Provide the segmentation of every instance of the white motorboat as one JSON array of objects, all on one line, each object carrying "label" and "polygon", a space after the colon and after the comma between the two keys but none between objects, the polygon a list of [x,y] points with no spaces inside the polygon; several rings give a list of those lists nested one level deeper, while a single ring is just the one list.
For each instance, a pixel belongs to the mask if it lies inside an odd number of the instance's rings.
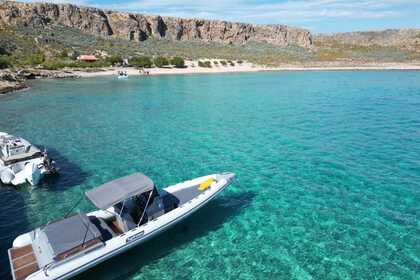
[{"label": "white motorboat", "polygon": [[127,71],[119,71],[118,74],[118,79],[126,79],[128,78],[128,74]]},{"label": "white motorboat", "polygon": [[183,182],[160,190],[156,189],[151,179],[140,173],[134,174],[112,181],[86,192],[87,197],[99,210],[85,214],[79,213],[54,222],[49,223],[34,230],[19,236],[13,241],[13,247],[8,250],[11,269],[14,280],[38,280],[67,279],[76,275],[149,239],[184,219],[203,206],[211,200],[233,181],[235,173],[223,173],[210,175]]},{"label": "white motorboat", "polygon": [[22,185],[20,184],[28,183],[32,185],[37,185],[44,175],[54,173],[57,171],[54,161],[50,159],[45,151],[43,152],[38,148],[22,138],[13,136],[6,133],[0,132],[0,179],[3,184]]}]

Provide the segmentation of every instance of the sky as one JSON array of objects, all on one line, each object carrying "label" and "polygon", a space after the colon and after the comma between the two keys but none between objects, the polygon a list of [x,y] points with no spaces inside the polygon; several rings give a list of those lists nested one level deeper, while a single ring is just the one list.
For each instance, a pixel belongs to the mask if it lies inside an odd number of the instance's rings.
[{"label": "sky", "polygon": [[[378,30],[392,28],[420,28],[420,0],[355,0],[351,1],[339,0],[208,0],[103,0],[51,0],[47,2],[66,3],[123,11],[196,18],[215,19],[262,24],[285,24],[293,26],[306,28],[315,33],[325,33],[355,31]],[[26,2],[38,2],[41,0],[26,0]]]}]

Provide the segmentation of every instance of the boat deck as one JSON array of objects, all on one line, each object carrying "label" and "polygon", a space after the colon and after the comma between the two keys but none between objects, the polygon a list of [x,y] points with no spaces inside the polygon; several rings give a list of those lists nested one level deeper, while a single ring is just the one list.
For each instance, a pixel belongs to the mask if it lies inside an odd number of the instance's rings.
[{"label": "boat deck", "polygon": [[40,157],[42,154],[41,150],[34,146],[31,146],[29,150],[29,151],[26,152],[21,154],[14,155],[7,157],[5,157],[0,151],[0,160],[3,161],[4,165],[7,165],[21,161],[27,160],[35,158]]},{"label": "boat deck", "polygon": [[33,249],[31,245],[29,245],[19,248],[12,248],[8,250],[10,264],[12,272],[13,280],[22,280],[31,274],[39,270],[39,268]]}]

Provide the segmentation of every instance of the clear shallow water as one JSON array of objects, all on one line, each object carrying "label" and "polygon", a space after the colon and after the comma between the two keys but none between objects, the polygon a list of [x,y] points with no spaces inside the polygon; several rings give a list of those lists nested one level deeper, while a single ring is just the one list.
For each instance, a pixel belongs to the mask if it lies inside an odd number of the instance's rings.
[{"label": "clear shallow water", "polygon": [[[43,187],[0,188],[0,279],[9,274],[6,251],[15,236],[45,222],[62,217],[88,189],[112,179],[137,171],[145,172],[161,187],[183,180],[219,171],[232,171],[237,173],[240,182],[231,186],[219,197],[186,221],[157,238],[82,275],[77,279],[420,279],[420,72],[303,72],[145,77],[119,81],[114,78],[103,78],[80,80],[48,80],[34,82],[31,91],[0,97],[0,130],[24,136],[34,143],[45,144],[62,169],[61,175],[44,183]],[[75,210],[88,211],[94,209],[86,199]]]}]

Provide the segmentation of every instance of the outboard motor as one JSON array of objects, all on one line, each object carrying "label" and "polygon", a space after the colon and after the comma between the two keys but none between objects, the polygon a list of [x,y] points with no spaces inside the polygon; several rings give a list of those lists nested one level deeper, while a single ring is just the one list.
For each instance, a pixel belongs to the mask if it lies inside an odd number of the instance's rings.
[{"label": "outboard motor", "polygon": [[45,169],[49,174],[53,174],[58,172],[58,169],[56,167],[55,161],[48,157],[46,150],[43,154],[44,158],[43,159],[43,165]]}]

